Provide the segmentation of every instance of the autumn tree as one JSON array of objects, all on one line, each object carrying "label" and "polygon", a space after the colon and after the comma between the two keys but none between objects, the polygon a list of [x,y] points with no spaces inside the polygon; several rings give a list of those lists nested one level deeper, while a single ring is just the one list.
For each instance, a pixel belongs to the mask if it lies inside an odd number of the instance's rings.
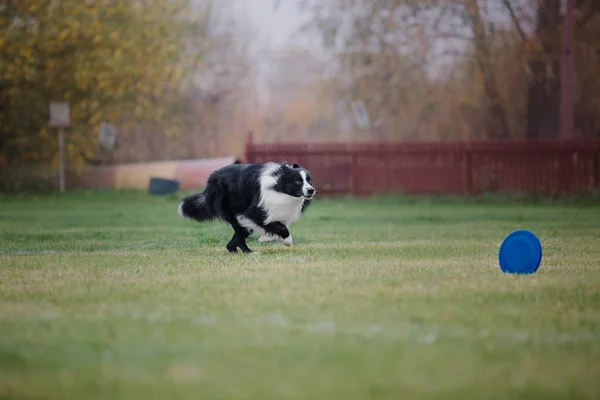
[{"label": "autumn tree", "polygon": [[169,134],[163,125],[148,121],[131,128],[123,128],[119,146],[112,154],[112,162],[141,162],[172,159],[181,159],[240,155],[244,153],[244,145],[248,129],[257,112],[254,99],[256,82],[255,71],[250,49],[254,36],[253,27],[242,23],[237,19],[233,8],[234,0],[194,0],[197,7],[195,18],[202,22],[200,31],[195,34],[202,39],[202,60],[200,65],[186,74],[186,84],[178,93],[177,123],[178,131],[176,135]]},{"label": "autumn tree", "polygon": [[70,102],[72,125],[68,133],[67,155],[72,165],[81,166],[93,153],[96,147],[97,127],[100,122],[106,121],[123,126],[133,125],[142,121],[153,121],[175,134],[181,118],[178,114],[182,93],[193,84],[193,73],[201,67],[203,58],[208,50],[201,19],[196,19],[192,4],[186,0],[104,1],[52,0],[1,0],[0,5],[0,169],[5,189],[16,189],[20,183],[18,173],[25,166],[38,166],[55,162],[56,144],[54,135],[47,127],[49,102],[54,101]]},{"label": "autumn tree", "polygon": [[[302,2],[312,15],[306,31],[320,35],[325,52],[331,56],[329,63],[339,65],[341,72],[334,78],[350,99],[363,98],[370,113],[395,129],[394,137],[405,139],[434,137],[443,138],[468,138],[553,137],[559,130],[560,68],[562,41],[563,12],[559,0],[391,0],[387,1],[345,0],[312,0]],[[594,0],[576,0],[576,40],[575,55],[577,59],[576,126],[580,135],[598,132],[598,115],[590,110],[600,96],[598,84],[600,43],[597,27],[600,3]]]}]

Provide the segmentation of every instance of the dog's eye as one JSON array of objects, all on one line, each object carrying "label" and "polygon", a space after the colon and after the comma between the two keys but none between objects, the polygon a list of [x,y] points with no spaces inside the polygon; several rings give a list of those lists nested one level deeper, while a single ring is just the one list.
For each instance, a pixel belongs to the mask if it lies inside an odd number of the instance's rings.
[{"label": "dog's eye", "polygon": [[298,180],[294,182],[296,183],[294,184],[300,185],[298,184],[302,184],[302,180]]}]

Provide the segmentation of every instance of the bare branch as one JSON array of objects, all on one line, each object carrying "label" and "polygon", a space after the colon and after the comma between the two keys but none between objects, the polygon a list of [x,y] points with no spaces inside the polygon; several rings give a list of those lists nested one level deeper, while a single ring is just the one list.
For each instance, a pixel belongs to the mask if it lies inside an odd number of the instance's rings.
[{"label": "bare branch", "polygon": [[501,0],[503,5],[506,7],[511,17],[511,19],[520,36],[523,41],[527,40],[527,36],[522,28],[522,27],[513,7],[510,1],[511,0]]}]

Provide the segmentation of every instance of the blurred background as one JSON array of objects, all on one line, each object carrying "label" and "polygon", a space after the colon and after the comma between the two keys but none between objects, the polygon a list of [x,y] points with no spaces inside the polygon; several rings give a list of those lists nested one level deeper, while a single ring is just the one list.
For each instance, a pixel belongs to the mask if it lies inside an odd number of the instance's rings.
[{"label": "blurred background", "polygon": [[[57,128],[49,126],[50,102],[69,102],[71,123],[65,129],[64,153],[68,188],[147,186],[147,174],[180,179],[185,187],[201,186],[208,171],[237,159],[248,161],[287,158],[301,159],[308,168],[322,168],[314,177],[328,182],[330,191],[355,192],[357,182],[381,168],[429,176],[454,168],[453,176],[439,176],[447,185],[431,183],[431,191],[414,188],[415,192],[469,192],[476,186],[486,188],[496,182],[498,188],[555,192],[579,176],[581,188],[597,187],[600,165],[597,141],[600,135],[600,3],[596,0],[96,0],[0,0],[0,191],[6,192],[57,188],[59,156]],[[504,140],[516,143],[525,140],[551,141],[560,137],[572,144],[506,147],[503,155],[490,160],[490,144],[468,153],[464,143]],[[396,153],[369,159],[350,143],[369,143],[371,151],[393,141]],[[410,190],[410,183],[399,179],[378,183],[381,191]],[[164,164],[145,164],[128,178],[113,167],[160,162]],[[328,142],[332,153],[326,159],[315,152],[320,142]],[[528,183],[516,183],[517,176],[526,176],[529,170]],[[183,168],[178,160],[199,160]],[[556,156],[564,148],[570,153]]]}]

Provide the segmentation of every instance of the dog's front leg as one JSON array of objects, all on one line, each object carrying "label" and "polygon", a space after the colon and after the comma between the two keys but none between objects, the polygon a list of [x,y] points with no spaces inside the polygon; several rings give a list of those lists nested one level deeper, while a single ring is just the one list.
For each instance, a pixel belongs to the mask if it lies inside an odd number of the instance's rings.
[{"label": "dog's front leg", "polygon": [[[262,226],[265,232],[276,239],[281,239],[283,244],[288,247],[293,244],[293,239],[287,227],[283,223],[279,222],[273,222]],[[270,240],[264,240],[267,241],[272,241]]]},{"label": "dog's front leg", "polygon": [[259,242],[263,243],[267,242],[271,242],[276,241],[282,239],[278,236],[270,233],[264,232],[258,239]]}]

